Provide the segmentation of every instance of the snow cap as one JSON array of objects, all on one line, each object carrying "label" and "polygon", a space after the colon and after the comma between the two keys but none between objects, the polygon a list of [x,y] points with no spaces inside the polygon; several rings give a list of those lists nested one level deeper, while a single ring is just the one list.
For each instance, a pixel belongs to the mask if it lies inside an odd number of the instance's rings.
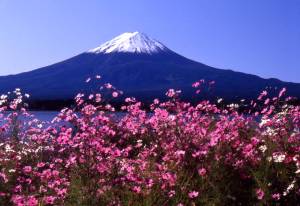
[{"label": "snow cap", "polygon": [[108,41],[96,48],[89,50],[88,53],[107,53],[119,52],[126,53],[144,53],[151,54],[160,52],[168,50],[168,48],[158,41],[155,40],[142,33],[138,32],[128,32],[120,35],[109,41]]}]

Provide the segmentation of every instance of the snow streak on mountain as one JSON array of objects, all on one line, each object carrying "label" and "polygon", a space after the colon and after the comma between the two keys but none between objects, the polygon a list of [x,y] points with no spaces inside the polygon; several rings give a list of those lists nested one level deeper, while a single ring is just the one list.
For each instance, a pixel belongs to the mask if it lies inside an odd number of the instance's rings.
[{"label": "snow streak on mountain", "polygon": [[140,53],[144,53],[151,54],[163,51],[168,51],[168,48],[158,41],[155,40],[142,33],[138,32],[133,32],[131,33],[127,32],[129,33],[124,33],[111,40],[106,42],[100,46],[96,48],[92,49],[87,52],[92,53],[104,53],[121,52]]}]

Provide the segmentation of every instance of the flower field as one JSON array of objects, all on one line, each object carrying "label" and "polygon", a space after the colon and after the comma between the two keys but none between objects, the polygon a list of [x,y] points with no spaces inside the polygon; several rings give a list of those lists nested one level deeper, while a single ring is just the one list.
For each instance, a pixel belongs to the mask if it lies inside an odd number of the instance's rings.
[{"label": "flower field", "polygon": [[[180,100],[180,91],[170,90],[166,93],[168,100],[162,102],[156,98],[147,111],[141,103],[132,98],[126,98],[122,107],[123,115],[118,116],[115,108],[104,101],[101,93],[89,94],[78,94],[75,99],[76,107],[63,109],[49,125],[36,119],[26,111],[24,102],[28,95],[24,95],[17,89],[13,94],[1,96],[0,153],[0,205],[34,206],[59,205],[193,205],[297,205],[300,201],[300,107],[287,104],[289,98],[285,97],[285,88],[275,97],[270,98],[267,91],[263,91],[256,100],[249,103],[249,110],[247,115],[238,111],[239,105],[220,106],[223,100],[218,100],[216,104],[204,100],[195,105]],[[103,88],[110,93],[111,98],[116,98],[122,93],[109,84],[105,84]],[[200,81],[193,84],[197,93],[201,93],[201,87],[204,81]],[[21,121],[19,115],[25,116],[29,121]]]}]

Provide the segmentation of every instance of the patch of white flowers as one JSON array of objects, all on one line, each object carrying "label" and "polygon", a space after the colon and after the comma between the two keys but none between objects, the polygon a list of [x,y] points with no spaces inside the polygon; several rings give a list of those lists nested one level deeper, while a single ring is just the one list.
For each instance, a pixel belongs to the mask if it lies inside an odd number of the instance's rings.
[{"label": "patch of white flowers", "polygon": [[265,145],[261,145],[259,148],[260,151],[264,153],[265,153],[266,149],[267,151],[267,146]]},{"label": "patch of white flowers", "polygon": [[292,182],[283,193],[283,197],[284,196],[288,195],[290,191],[294,189],[296,181],[295,178]]},{"label": "patch of white flowers", "polygon": [[262,127],[271,121],[269,120],[271,119],[261,119],[261,121],[259,125],[261,127]]},{"label": "patch of white flowers", "polygon": [[285,160],[286,156],[285,154],[281,153],[273,153],[272,157],[274,162],[279,163],[283,162]]},{"label": "patch of white flowers", "polygon": [[17,96],[21,96],[21,89],[20,88],[16,88],[15,91],[13,91]]},{"label": "patch of white flowers", "polygon": [[232,104],[234,103],[227,105],[228,108],[237,109],[239,108],[239,104]]},{"label": "patch of white flowers", "polygon": [[14,152],[14,151],[10,145],[8,144],[6,144],[5,147],[5,152]]},{"label": "patch of white flowers", "polygon": [[220,103],[224,100],[221,98],[220,98],[216,101],[219,103]]},{"label": "patch of white flowers", "polygon": [[174,121],[176,118],[176,116],[174,115],[169,115],[168,117],[170,121]]},{"label": "patch of white flowers", "polygon": [[267,127],[265,131],[262,133],[263,135],[274,136],[278,134],[278,130],[276,129],[270,128],[272,127]]},{"label": "patch of white flowers", "polygon": [[8,95],[1,95],[0,98],[0,106],[6,103],[8,98]]}]

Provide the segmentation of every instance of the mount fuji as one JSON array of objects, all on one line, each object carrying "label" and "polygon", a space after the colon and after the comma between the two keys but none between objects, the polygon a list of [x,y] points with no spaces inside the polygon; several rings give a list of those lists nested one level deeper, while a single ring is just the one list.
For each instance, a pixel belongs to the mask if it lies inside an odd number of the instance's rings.
[{"label": "mount fuji", "polygon": [[91,84],[86,84],[85,80],[89,77],[100,75],[102,83],[109,82],[124,92],[124,96],[134,96],[143,101],[147,101],[157,97],[163,97],[167,89],[172,88],[182,90],[186,98],[191,98],[195,90],[191,87],[192,83],[198,80],[203,79],[216,82],[213,91],[210,95],[226,98],[229,101],[243,98],[250,99],[256,98],[259,93],[267,87],[278,88],[286,87],[289,95],[293,96],[300,97],[300,84],[285,82],[275,79],[264,79],[254,75],[228,70],[219,69],[194,61],[182,56],[171,50],[159,41],[153,39],[142,33],[136,32],[125,33],[103,44],[64,61],[28,72],[12,75],[0,77],[0,93],[4,93],[19,88],[30,94],[33,100],[65,100],[73,98],[78,92],[87,91],[98,86],[92,82]]}]

